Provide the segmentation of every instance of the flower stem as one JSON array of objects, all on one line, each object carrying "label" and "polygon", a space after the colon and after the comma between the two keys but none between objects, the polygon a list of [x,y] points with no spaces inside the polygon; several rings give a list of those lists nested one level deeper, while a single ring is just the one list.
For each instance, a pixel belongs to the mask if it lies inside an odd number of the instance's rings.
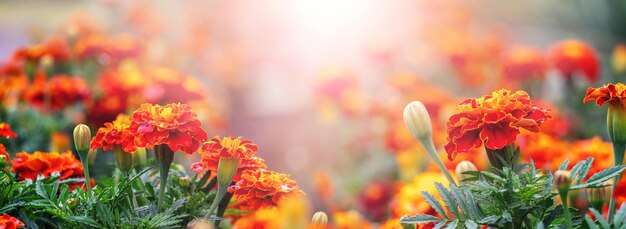
[{"label": "flower stem", "polygon": [[213,213],[217,208],[220,202],[226,193],[227,191],[228,186],[225,186],[218,183],[218,186],[217,193],[210,208],[205,217],[206,219],[210,221],[210,218]]},{"label": "flower stem", "polygon": [[566,219],[565,218],[565,223],[567,228],[570,229],[572,228],[571,216],[569,210],[567,194],[568,195],[567,189],[565,192],[559,192],[563,207],[564,215]]},{"label": "flower stem", "polygon": [[85,178],[84,184],[87,188],[87,191],[89,195],[90,197],[92,193],[90,178],[89,173],[88,163],[88,160],[86,156],[85,157],[83,160],[82,156],[83,158],[82,154],[78,154],[81,158],[81,162],[83,166],[84,174],[84,180]]},{"label": "flower stem", "polygon": [[160,165],[160,178],[161,180],[157,205],[157,209],[161,209],[164,199],[167,186],[167,182],[170,169],[174,156],[174,152],[165,144],[154,146],[155,156]]},{"label": "flower stem", "polygon": [[[621,177],[621,173],[613,179],[613,184],[611,190],[611,196],[609,205],[608,222],[612,223],[613,219],[616,209],[616,201],[614,196],[615,190],[616,192],[617,185]],[[626,144],[616,143],[614,141],[613,145],[614,157],[614,166],[618,166],[623,164],[624,154],[625,149],[626,151]]]},{"label": "flower stem", "polygon": [[456,185],[456,183],[454,179],[451,175],[448,170],[443,163],[438,155],[433,142],[431,138],[427,138],[429,139],[421,139],[419,140],[423,147],[424,147],[431,158],[439,168],[450,183]]}]

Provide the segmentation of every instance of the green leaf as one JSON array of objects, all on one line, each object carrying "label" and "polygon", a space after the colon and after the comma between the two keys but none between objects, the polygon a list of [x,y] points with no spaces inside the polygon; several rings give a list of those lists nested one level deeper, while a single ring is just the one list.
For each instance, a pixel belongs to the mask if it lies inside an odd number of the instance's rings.
[{"label": "green leaf", "polygon": [[604,228],[610,229],[610,226],[608,222],[603,218],[602,213],[598,212],[597,210],[593,208],[589,208],[589,210],[593,213],[595,217],[597,222]]},{"label": "green leaf", "polygon": [[421,191],[422,195],[427,202],[428,203],[432,206],[435,211],[447,219],[447,215],[446,215],[444,210],[440,203],[435,198],[435,197],[428,193],[424,191]]},{"label": "green leaf", "polygon": [[[446,206],[448,209],[456,218],[460,218],[460,214],[459,213],[457,204],[453,199],[450,192],[447,191],[444,186],[440,183],[436,182],[435,185]],[[439,213],[443,216],[444,214]]]},{"label": "green leaf", "polygon": [[405,217],[401,218],[400,221],[401,224],[422,224],[435,222],[439,222],[443,220],[443,219],[431,215],[421,214],[417,214],[419,215]]},{"label": "green leaf", "polygon": [[587,159],[580,161],[572,168],[570,172],[572,181],[575,184],[579,184],[583,181],[587,174],[589,170],[590,169],[594,159],[591,157],[587,158]]},{"label": "green leaf", "polygon": [[567,168],[569,164],[569,160],[566,159],[565,161],[560,164],[562,165],[560,165],[558,170],[565,170],[563,171],[567,170]]},{"label": "green leaf", "polygon": [[473,194],[469,191],[468,190],[464,190],[467,201],[469,204],[472,214],[477,217],[483,217],[483,215],[479,205],[478,204],[478,203],[474,198]]},{"label": "green leaf", "polygon": [[601,183],[605,181],[621,174],[626,168],[626,166],[621,165],[619,166],[615,166],[601,171],[591,176],[585,183],[577,185],[570,187],[570,190],[583,189],[581,188],[597,187]]},{"label": "green leaf", "polygon": [[540,221],[537,225],[536,228],[537,229],[545,229],[543,222]]},{"label": "green leaf", "polygon": [[506,183],[506,180],[503,178],[493,173],[486,171],[481,171],[481,174],[488,178],[492,178],[490,179],[498,181],[502,183]]},{"label": "green leaf", "polygon": [[459,221],[457,220],[452,221],[449,225],[448,223],[448,226],[445,228],[448,229],[455,229],[457,226]]},{"label": "green leaf", "polygon": [[465,227],[468,229],[476,229],[478,228],[478,224],[472,220],[469,220],[465,222]]},{"label": "green leaf", "polygon": [[467,204],[466,203],[465,198],[464,200],[463,195],[459,189],[454,185],[450,185],[450,189],[452,194],[456,200],[456,201],[460,207],[463,213],[464,214],[462,215],[471,216],[471,213]]},{"label": "green leaf", "polygon": [[622,203],[621,207],[619,209],[616,214],[614,218],[614,224],[617,226],[621,225],[624,221],[626,218],[626,203]]},{"label": "green leaf", "polygon": [[66,220],[74,221],[79,223],[88,225],[92,227],[99,228],[103,228],[102,225],[98,224],[96,221],[89,217],[83,216],[71,216],[66,218],[68,219]]},{"label": "green leaf", "polygon": [[590,217],[589,215],[585,215],[585,218],[584,219],[587,225],[590,229],[599,229],[599,228],[596,224]]}]

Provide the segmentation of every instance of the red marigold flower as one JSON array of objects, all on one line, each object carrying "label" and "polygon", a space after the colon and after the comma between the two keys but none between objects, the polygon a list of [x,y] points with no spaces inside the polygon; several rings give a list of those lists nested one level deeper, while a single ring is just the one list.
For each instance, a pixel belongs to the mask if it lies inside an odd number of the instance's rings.
[{"label": "red marigold flower", "polygon": [[558,43],[551,48],[549,56],[551,64],[565,76],[570,77],[577,72],[584,74],[587,80],[594,82],[598,80],[600,76],[599,71],[600,68],[599,63],[599,57],[593,48],[584,42],[577,40],[566,40]]},{"label": "red marigold flower", "polygon": [[18,60],[23,60],[23,59],[36,62],[41,60],[44,57],[51,57],[55,61],[65,61],[69,60],[71,56],[71,52],[69,47],[66,42],[58,38],[53,38],[43,43],[19,49],[14,54],[14,58]]},{"label": "red marigold flower", "polygon": [[18,219],[9,215],[5,213],[4,214],[0,216],[0,229],[16,229],[20,227],[24,227],[26,225]]},{"label": "red marigold flower", "polygon": [[16,138],[17,136],[17,134],[11,130],[10,125],[7,123],[0,123],[0,137],[9,138]]},{"label": "red marigold flower", "polygon": [[[153,149],[155,145],[166,144],[173,151],[181,150],[187,154],[191,154],[198,149],[200,142],[207,140],[207,133],[201,128],[201,124],[196,115],[187,104],[174,103],[163,106],[150,104],[142,104],[131,116],[130,132],[135,136],[134,144],[138,147],[144,147]],[[129,146],[123,146],[124,149]]]},{"label": "red marigold flower", "polygon": [[62,180],[70,178],[84,178],[83,168],[81,162],[74,156],[70,150],[63,153],[53,152],[40,152],[38,151],[31,154],[24,152],[18,153],[12,161],[12,171],[17,174],[19,180],[23,180],[30,179],[35,180],[39,174],[43,175],[45,178],[56,172],[60,174],[59,180]]},{"label": "red marigold flower", "polygon": [[[191,165],[190,169],[197,173],[203,173],[209,171],[216,173],[221,155],[221,151],[217,150],[213,150],[210,146],[210,142],[205,142],[201,148],[198,151],[201,157],[201,161]],[[237,182],[240,178],[242,172],[251,169],[266,169],[267,167],[264,162],[265,162],[262,158],[255,156],[251,157],[242,159],[236,174],[235,173],[234,181]]]},{"label": "red marigold flower", "polygon": [[532,78],[538,78],[543,77],[546,68],[545,59],[541,51],[534,48],[517,46],[513,48],[504,54],[502,58],[502,73],[507,79],[514,80],[524,80]]},{"label": "red marigold flower", "polygon": [[603,104],[608,103],[613,105],[617,105],[626,106],[626,85],[620,83],[615,84],[609,84],[599,88],[588,88],[586,95],[584,99],[584,103],[587,103],[591,101],[595,101],[598,106],[602,106]]},{"label": "red marigold flower", "polygon": [[45,76],[39,75],[30,87],[23,92],[22,98],[30,104],[42,108],[49,102],[50,109],[55,110],[59,110],[75,103],[86,101],[90,95],[90,90],[85,81],[81,78],[62,75],[54,76],[47,80],[46,81]]},{"label": "red marigold flower", "polygon": [[302,195],[304,194],[297,185],[295,181],[290,179],[289,175],[263,169],[259,169],[257,170],[247,170],[242,173],[241,178],[237,183],[229,188],[229,192],[233,192],[244,204],[241,206],[243,209],[254,210],[272,206],[277,206],[281,199],[290,195]]},{"label": "red marigold flower", "polygon": [[221,139],[217,136],[214,136],[210,141],[206,142],[202,145],[202,151],[213,154],[217,153],[220,157],[227,158],[233,158],[248,159],[254,156],[258,150],[258,146],[251,141],[240,136],[238,137],[229,136]]},{"label": "red marigold flower", "polygon": [[91,142],[91,149],[101,148],[106,151],[107,150],[113,150],[117,146],[123,146],[122,150],[126,152],[132,153],[135,151],[134,142],[134,138],[131,134],[129,129],[130,125],[130,121],[129,116],[123,114],[119,114],[116,119],[112,122],[106,122],[103,127],[99,129],[96,135]]},{"label": "red marigold flower", "polygon": [[494,150],[501,149],[510,144],[515,140],[521,129],[537,132],[541,124],[550,117],[547,110],[534,106],[528,94],[523,91],[517,91],[513,93],[505,89],[501,89],[496,91],[489,95],[476,99],[468,99],[457,106],[458,112],[450,117],[446,125],[448,136],[448,142],[445,146],[449,159],[453,160],[457,153],[462,153],[481,146],[484,143],[487,148]]}]

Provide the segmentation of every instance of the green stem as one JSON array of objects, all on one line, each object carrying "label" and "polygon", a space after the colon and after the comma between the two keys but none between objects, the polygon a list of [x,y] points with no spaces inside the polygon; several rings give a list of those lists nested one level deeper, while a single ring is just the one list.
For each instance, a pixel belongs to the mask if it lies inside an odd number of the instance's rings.
[{"label": "green stem", "polygon": [[224,196],[227,192],[227,190],[228,186],[222,185],[218,183],[218,186],[217,193],[210,208],[205,217],[206,219],[210,221],[210,218],[213,213],[217,208],[220,202]]},{"label": "green stem", "polygon": [[560,197],[562,201],[563,208],[565,219],[566,227],[569,229],[573,228],[572,227],[572,225],[571,216],[569,210],[568,201],[567,194],[568,196],[567,190],[564,192],[558,192],[560,193]]},{"label": "green stem", "polygon": [[92,193],[92,190],[90,182],[89,169],[88,164],[88,160],[87,156],[83,156],[83,154],[81,153],[79,153],[79,157],[81,157],[81,162],[83,166],[84,174],[84,180],[85,178],[84,184],[87,188],[87,191],[89,195],[90,197]]},{"label": "green stem", "polygon": [[218,206],[217,213],[217,219],[214,224],[215,228],[219,228],[219,225],[224,214],[233,196],[233,193],[227,192],[223,198]]},{"label": "green stem", "polygon": [[163,203],[164,198],[165,194],[165,189],[166,191],[168,177],[171,163],[170,164],[162,163],[160,165],[160,176],[161,182],[159,190],[158,202],[157,207],[158,205],[158,209],[160,209]]},{"label": "green stem", "polygon": [[454,184],[456,187],[456,183],[454,179],[445,166],[438,155],[437,151],[431,138],[427,138],[429,139],[420,139],[420,142],[427,152],[431,158],[439,168],[450,183],[450,184]]},{"label": "green stem", "polygon": [[[614,194],[617,188],[617,185],[621,177],[621,173],[613,179],[613,184],[611,190],[611,196],[609,205],[608,222],[611,223],[613,222],[613,218],[615,214],[617,201],[615,199]],[[614,159],[614,166],[618,166],[623,164],[624,151],[626,150],[626,144],[617,143],[613,143]]]},{"label": "green stem", "polygon": [[160,178],[161,180],[157,205],[157,209],[161,209],[164,199],[167,186],[167,182],[171,164],[174,158],[174,153],[166,144],[163,144],[154,146],[155,156],[156,160],[159,162],[160,168]]}]

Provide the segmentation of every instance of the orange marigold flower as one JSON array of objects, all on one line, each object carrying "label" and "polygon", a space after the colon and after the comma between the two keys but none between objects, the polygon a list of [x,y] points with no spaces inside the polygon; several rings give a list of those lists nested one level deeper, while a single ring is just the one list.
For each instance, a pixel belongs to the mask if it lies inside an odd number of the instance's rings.
[{"label": "orange marigold flower", "polygon": [[617,105],[626,106],[626,85],[620,83],[615,84],[608,84],[598,88],[588,88],[586,95],[584,99],[584,103],[587,103],[591,101],[595,101],[598,106],[602,106],[603,104],[608,103],[613,105]]},{"label": "orange marigold flower", "polygon": [[600,67],[599,62],[599,57],[593,48],[583,41],[575,40],[566,40],[558,43],[551,48],[549,56],[551,64],[565,76],[570,77],[577,72],[582,73],[589,81],[594,82],[598,80],[600,76],[599,71]]},{"label": "orange marigold flower", "polygon": [[289,175],[263,169],[259,169],[257,170],[247,170],[242,173],[241,178],[237,183],[229,188],[229,192],[233,192],[244,204],[241,208],[252,210],[260,209],[266,207],[275,206],[285,197],[292,195],[304,195],[294,180],[289,179]]},{"label": "orange marigold flower", "polygon": [[501,89],[496,91],[489,95],[476,99],[468,99],[457,106],[458,112],[450,117],[446,125],[448,136],[448,142],[445,146],[449,159],[453,160],[456,154],[466,152],[472,149],[479,147],[484,144],[488,149],[497,150],[502,148],[512,143],[520,132],[520,129],[524,129],[537,132],[541,124],[550,117],[547,110],[534,106],[528,94],[523,91],[517,91],[513,93],[505,89]]},{"label": "orange marigold flower", "polygon": [[[11,160],[12,164],[12,171],[17,174],[19,180],[24,180],[28,179],[35,180],[40,174],[46,178],[56,172],[60,174],[59,180],[64,180],[70,178],[84,178],[83,168],[81,162],[74,156],[70,150],[67,151],[62,153],[54,152],[40,152],[38,151],[31,154],[24,152],[19,153]],[[80,182],[68,185],[73,189],[78,186],[82,186],[84,182]],[[90,183],[93,187],[93,180],[90,180]]]},{"label": "orange marigold flower", "polygon": [[71,52],[69,47],[66,42],[58,38],[53,38],[43,43],[19,49],[14,54],[14,58],[18,60],[23,60],[23,59],[36,62],[41,60],[44,57],[51,57],[55,61],[65,61],[69,60],[71,56]]},{"label": "orange marigold flower", "polygon": [[106,151],[107,150],[113,150],[117,146],[123,146],[122,151],[133,153],[135,150],[134,143],[134,139],[129,130],[130,124],[130,117],[124,114],[119,114],[116,119],[112,122],[106,122],[103,127],[99,128],[97,133],[91,142],[91,149],[101,148]]},{"label": "orange marigold flower", "polygon": [[250,158],[254,156],[258,150],[258,146],[251,141],[240,136],[238,137],[229,136],[221,139],[217,136],[214,136],[210,141],[206,142],[202,145],[202,151],[213,154],[217,153],[220,157],[229,158],[236,158],[245,159]]},{"label": "orange marigold flower", "polygon": [[[209,146],[209,142],[205,142],[201,148],[198,151],[201,157],[201,161],[191,165],[190,169],[195,172],[201,174],[210,171],[216,174],[221,154],[221,150],[214,150]],[[237,172],[235,175],[234,180],[236,183],[240,179],[242,172],[247,170],[254,169],[266,169],[265,161],[262,158],[255,156],[251,157],[242,159]]]},{"label": "orange marigold flower", "polygon": [[[146,147],[152,149],[156,145],[166,144],[173,151],[181,150],[187,154],[191,154],[198,149],[200,143],[207,139],[207,133],[201,128],[201,124],[196,115],[187,104],[174,103],[163,106],[150,104],[142,104],[131,116],[130,132],[135,136],[134,144],[138,147]],[[129,146],[122,146],[125,148]]]},{"label": "orange marigold flower", "polygon": [[20,227],[24,227],[26,225],[18,219],[9,215],[5,213],[4,214],[0,216],[0,229],[16,229]]},{"label": "orange marigold flower", "polygon": [[502,56],[502,73],[504,77],[510,80],[525,80],[533,78],[540,78],[544,76],[546,68],[545,60],[543,54],[538,49],[527,47],[518,46],[512,48]]},{"label": "orange marigold flower", "polygon": [[80,78],[63,75],[55,76],[45,81],[45,76],[40,75],[31,86],[22,93],[22,98],[30,104],[41,108],[47,105],[49,100],[49,108],[53,110],[59,110],[75,103],[86,101],[90,95],[90,90],[85,81]]},{"label": "orange marigold flower", "polygon": [[7,123],[0,123],[0,137],[9,138],[16,138],[17,136],[17,134],[11,130],[10,125]]}]

